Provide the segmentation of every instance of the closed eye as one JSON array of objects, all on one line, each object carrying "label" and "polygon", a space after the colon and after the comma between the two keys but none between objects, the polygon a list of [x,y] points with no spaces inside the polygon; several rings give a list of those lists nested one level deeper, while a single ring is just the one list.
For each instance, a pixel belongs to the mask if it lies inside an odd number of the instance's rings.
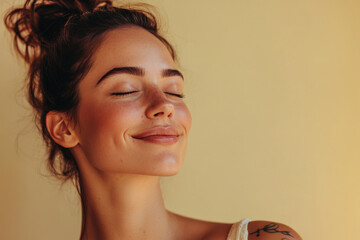
[{"label": "closed eye", "polygon": [[164,93],[170,95],[180,98],[184,98],[185,96],[183,94],[179,94],[167,92]]},{"label": "closed eye", "polygon": [[127,92],[117,92],[110,94],[116,96],[121,96],[130,95],[130,94],[138,92],[139,91],[131,91]]}]

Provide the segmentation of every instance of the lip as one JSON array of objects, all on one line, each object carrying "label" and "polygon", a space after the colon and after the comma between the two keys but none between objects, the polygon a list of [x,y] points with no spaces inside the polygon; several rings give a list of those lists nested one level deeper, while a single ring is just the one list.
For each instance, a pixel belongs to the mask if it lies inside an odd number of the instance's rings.
[{"label": "lip", "polygon": [[160,144],[169,144],[176,143],[179,139],[180,135],[178,131],[174,128],[170,126],[157,126],[144,131],[138,134],[131,136],[136,139],[141,140],[148,142]]}]

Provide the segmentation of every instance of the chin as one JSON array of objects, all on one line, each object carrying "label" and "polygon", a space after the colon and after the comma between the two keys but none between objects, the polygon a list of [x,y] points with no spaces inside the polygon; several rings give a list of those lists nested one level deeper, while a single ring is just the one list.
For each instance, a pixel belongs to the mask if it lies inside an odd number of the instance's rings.
[{"label": "chin", "polygon": [[154,175],[163,176],[173,176],[177,174],[181,169],[183,161],[183,159],[169,158],[171,159],[167,159],[159,164],[162,166],[160,166],[154,167]]},{"label": "chin", "polygon": [[172,169],[170,170],[169,170],[163,173],[158,175],[159,176],[165,176],[163,177],[168,176],[174,176],[181,170],[179,169]]},{"label": "chin", "polygon": [[117,158],[113,156],[104,159],[112,159],[107,161],[96,161],[98,160],[88,161],[88,162],[92,169],[95,169],[100,172],[107,173],[132,174],[144,175],[153,176],[174,176],[180,171],[183,164],[184,158],[184,153],[177,151],[166,151],[162,151],[155,153],[152,150],[152,154],[148,152],[140,154],[136,157],[127,156],[122,159]]}]

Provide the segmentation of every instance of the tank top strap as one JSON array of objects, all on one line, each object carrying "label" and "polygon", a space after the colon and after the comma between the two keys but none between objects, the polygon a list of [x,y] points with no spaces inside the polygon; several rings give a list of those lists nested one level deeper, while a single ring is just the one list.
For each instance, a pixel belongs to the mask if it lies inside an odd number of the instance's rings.
[{"label": "tank top strap", "polygon": [[250,219],[249,218],[245,218],[245,219],[233,224],[230,230],[228,235],[227,240],[248,240],[248,224],[250,221]]}]

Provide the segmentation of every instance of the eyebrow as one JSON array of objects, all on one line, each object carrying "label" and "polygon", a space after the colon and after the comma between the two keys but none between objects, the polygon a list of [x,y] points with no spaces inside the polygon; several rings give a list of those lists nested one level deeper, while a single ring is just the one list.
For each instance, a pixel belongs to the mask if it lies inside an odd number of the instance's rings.
[{"label": "eyebrow", "polygon": [[[144,76],[145,74],[145,70],[144,68],[136,67],[116,67],[110,70],[101,77],[96,84],[97,85],[108,77],[112,75],[119,74],[127,74],[139,76]],[[183,80],[184,79],[183,74],[179,71],[175,69],[165,69],[163,70],[162,71],[162,77],[180,76]]]}]

